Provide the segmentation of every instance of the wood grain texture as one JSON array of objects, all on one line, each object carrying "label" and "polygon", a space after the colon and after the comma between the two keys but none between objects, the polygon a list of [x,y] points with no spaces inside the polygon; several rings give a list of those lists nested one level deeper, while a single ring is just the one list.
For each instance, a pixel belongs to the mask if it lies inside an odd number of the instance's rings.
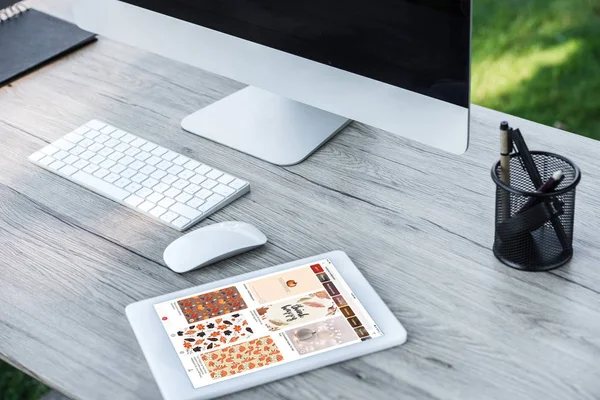
[{"label": "wood grain texture", "polygon": [[[596,399],[600,397],[600,253],[599,142],[486,109],[474,105],[470,148],[462,157],[446,154],[355,122],[302,164],[282,169],[182,131],[178,124],[184,116],[241,88],[242,84],[102,38],[96,43],[0,89],[0,249],[0,357],[75,399],[153,399],[161,397],[124,315],[124,307],[131,302],[331,250],[345,250],[410,333],[408,342],[403,346],[248,390],[227,398],[234,399],[418,398],[423,399]],[[238,219],[254,224],[269,236],[269,243],[262,248],[185,275],[174,274],[163,265],[162,250],[181,234],[26,162],[27,156],[70,130],[95,117],[251,181],[252,192],[199,224]],[[498,154],[497,125],[504,118],[524,132],[531,148],[558,152],[572,158],[582,169],[584,175],[578,189],[573,262],[558,271],[533,274],[511,270],[497,261],[492,254],[494,190],[488,171]],[[65,18],[70,0],[30,1]]]}]

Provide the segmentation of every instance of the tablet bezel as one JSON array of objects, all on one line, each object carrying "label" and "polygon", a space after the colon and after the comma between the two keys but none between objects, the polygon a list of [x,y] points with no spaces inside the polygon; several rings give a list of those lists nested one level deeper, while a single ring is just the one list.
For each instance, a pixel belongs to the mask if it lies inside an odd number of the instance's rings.
[{"label": "tablet bezel", "polygon": [[[131,304],[126,307],[126,314],[155,379],[165,400],[202,400],[222,396],[284,378],[399,345],[406,341],[407,333],[401,324],[346,254],[342,251],[334,251],[232,277],[145,300]],[[339,273],[383,333],[380,337],[314,355],[294,361],[208,385],[197,389],[194,388],[155,310],[154,305],[160,303],[237,283],[287,269],[329,258]]]}]

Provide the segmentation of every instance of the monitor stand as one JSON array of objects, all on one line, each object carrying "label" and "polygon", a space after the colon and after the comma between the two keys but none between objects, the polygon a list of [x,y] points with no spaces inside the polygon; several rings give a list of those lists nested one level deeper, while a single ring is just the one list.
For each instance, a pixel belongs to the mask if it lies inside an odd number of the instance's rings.
[{"label": "monitor stand", "polygon": [[296,164],[304,160],[331,137],[348,125],[352,121],[339,116],[254,87],[247,87],[184,118],[180,126],[185,130],[274,164],[284,166]]}]

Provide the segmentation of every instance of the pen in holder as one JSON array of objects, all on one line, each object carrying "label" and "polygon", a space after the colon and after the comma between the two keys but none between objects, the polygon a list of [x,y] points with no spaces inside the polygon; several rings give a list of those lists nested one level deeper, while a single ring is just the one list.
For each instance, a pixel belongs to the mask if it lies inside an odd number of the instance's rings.
[{"label": "pen in holder", "polygon": [[495,256],[503,263],[513,268],[530,271],[545,271],[560,267],[572,258],[573,226],[575,207],[575,191],[581,177],[580,170],[573,162],[562,156],[547,152],[531,151],[530,154],[543,182],[547,181],[559,170],[565,176],[553,192],[542,193],[537,190],[523,164],[520,153],[511,154],[510,163],[510,187],[502,181],[500,160],[492,167],[491,175],[496,187],[495,237],[493,249]]}]

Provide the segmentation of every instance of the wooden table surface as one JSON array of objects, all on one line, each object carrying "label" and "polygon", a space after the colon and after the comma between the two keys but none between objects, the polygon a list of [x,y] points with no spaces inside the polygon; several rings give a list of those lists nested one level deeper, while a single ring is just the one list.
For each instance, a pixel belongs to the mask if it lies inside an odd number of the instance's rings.
[{"label": "wooden table surface", "polygon": [[[455,156],[420,145],[355,122],[300,165],[285,168],[271,165],[183,131],[178,125],[184,116],[244,87],[239,83],[102,38],[96,43],[0,89],[0,349],[1,358],[75,399],[155,399],[161,397],[125,316],[124,307],[131,302],[335,249],[345,250],[410,333],[406,345],[231,395],[229,399],[525,399],[600,399],[600,271],[599,142],[476,106],[472,107],[471,146],[465,155]],[[199,225],[229,220],[243,220],[258,226],[270,238],[267,246],[184,276],[171,272],[162,261],[162,250],[181,234],[27,162],[28,155],[92,118],[99,118],[145,138],[249,180],[253,191]],[[578,189],[573,260],[567,267],[547,273],[525,273],[506,268],[492,255],[494,190],[488,171],[498,154],[497,123],[504,118],[524,131],[531,148],[558,152],[572,158],[584,172]],[[62,16],[69,0],[38,1],[32,4]]]}]

